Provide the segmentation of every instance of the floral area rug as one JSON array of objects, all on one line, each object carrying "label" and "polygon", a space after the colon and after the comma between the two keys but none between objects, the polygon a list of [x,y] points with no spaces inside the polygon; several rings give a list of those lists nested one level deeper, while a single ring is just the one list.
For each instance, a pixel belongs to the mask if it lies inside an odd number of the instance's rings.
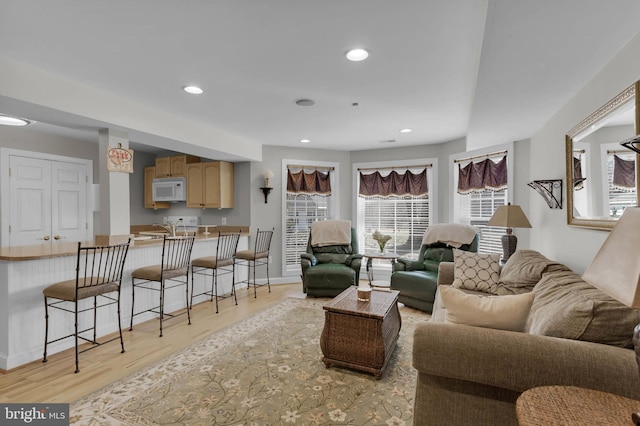
[{"label": "floral area rug", "polygon": [[320,338],[324,321],[323,301],[288,299],[250,318],[228,327],[155,364],[73,403],[71,407],[71,423],[81,425],[274,425],[289,424],[312,425],[412,425],[413,400],[417,372],[410,366],[414,325],[429,319],[428,315],[401,308],[402,326],[397,346],[381,379],[377,380],[368,374],[335,367],[327,369],[321,359]]}]

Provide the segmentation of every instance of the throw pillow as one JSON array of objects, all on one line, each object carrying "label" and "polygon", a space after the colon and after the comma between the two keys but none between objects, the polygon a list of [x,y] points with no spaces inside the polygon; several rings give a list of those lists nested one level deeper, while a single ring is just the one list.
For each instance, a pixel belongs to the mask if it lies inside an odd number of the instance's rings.
[{"label": "throw pillow", "polygon": [[491,293],[491,289],[495,287],[499,279],[500,269],[499,262],[500,256],[497,254],[481,254],[454,249],[454,276],[453,287]]},{"label": "throw pillow", "polygon": [[538,252],[533,250],[519,250],[512,254],[502,268],[497,285],[491,288],[491,293],[500,295],[515,294],[530,292],[542,277],[542,274],[550,268],[568,270],[570,269],[556,262],[550,260]]},{"label": "throw pillow", "polygon": [[568,270],[545,273],[532,292],[536,295],[526,327],[529,333],[534,334],[600,343],[623,347],[631,347],[634,327],[640,322],[640,310],[630,308],[602,292],[585,281],[575,272]]},{"label": "throw pillow", "polygon": [[534,299],[534,293],[528,293],[517,295],[493,296],[486,296],[467,294],[458,289],[445,285],[438,287],[446,310],[445,320],[449,322],[496,329],[515,331],[523,331]]}]

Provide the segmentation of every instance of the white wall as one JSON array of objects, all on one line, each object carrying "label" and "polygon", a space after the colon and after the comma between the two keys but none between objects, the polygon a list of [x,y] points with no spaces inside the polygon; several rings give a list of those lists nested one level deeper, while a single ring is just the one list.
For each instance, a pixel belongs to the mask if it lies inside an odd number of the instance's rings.
[{"label": "white wall", "polygon": [[531,192],[531,207],[529,218],[535,230],[531,236],[531,246],[548,257],[561,262],[581,273],[592,260],[609,232],[567,226],[566,199],[565,152],[565,134],[579,122],[640,78],[640,34],[620,50],[609,63],[605,66],[564,106],[531,139],[530,180],[539,179],[564,179],[564,195],[563,209],[549,209],[547,205],[535,199],[540,196]]}]

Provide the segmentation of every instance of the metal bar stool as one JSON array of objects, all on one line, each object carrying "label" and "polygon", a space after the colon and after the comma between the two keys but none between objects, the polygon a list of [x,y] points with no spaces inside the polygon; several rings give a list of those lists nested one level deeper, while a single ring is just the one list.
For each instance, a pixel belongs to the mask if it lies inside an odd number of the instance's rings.
[{"label": "metal bar stool", "polygon": [[[245,264],[249,267],[247,279],[248,280],[240,282],[247,282],[247,289],[250,289],[251,284],[253,284],[254,290],[254,298],[258,297],[257,296],[256,286],[267,285],[270,293],[269,268],[269,251],[274,229],[266,231],[261,231],[257,229],[254,248],[253,250],[238,251],[235,258],[241,262],[238,264]],[[267,282],[259,284],[256,281],[256,266],[266,265]],[[253,268],[253,280],[250,280],[251,270]]]},{"label": "metal bar stool", "polygon": [[[240,233],[236,233],[218,234],[216,255],[194,259],[191,263],[191,271],[192,275],[191,282],[191,305],[192,307],[194,297],[205,295],[209,296],[212,302],[215,296],[216,307],[216,313],[219,313],[218,304],[218,298],[222,299],[233,296],[237,306],[237,299],[235,289],[235,256],[237,249]],[[194,274],[208,276],[211,270],[211,290],[195,293],[195,285]],[[232,274],[232,280],[231,293],[228,295],[218,296],[218,282],[219,276]]]},{"label": "metal bar stool", "polygon": [[[121,280],[130,242],[129,238],[126,243],[99,247],[82,246],[78,242],[78,247],[75,279],[59,282],[46,287],[43,291],[45,306],[45,337],[43,362],[47,362],[47,352],[48,344],[71,337],[75,337],[75,373],[79,373],[79,354],[95,347],[119,339],[115,337],[101,342],[97,342],[96,323],[98,309],[111,305],[117,305],[119,337],[121,345],[121,353],[125,352],[122,334],[120,307]],[[74,314],[74,333],[49,341],[49,308],[53,308],[66,312]],[[93,310],[93,326],[79,331],[79,313]],[[79,338],[92,344],[89,348],[79,351],[78,346]],[[93,304],[85,307],[79,306],[80,300],[93,298]],[[88,338],[80,334],[93,331],[92,337]],[[115,296],[108,293],[118,293]]]},{"label": "metal bar stool", "polygon": [[[133,317],[150,311],[159,315],[160,331],[159,337],[163,337],[163,321],[165,316],[172,318],[186,313],[188,318],[188,324],[191,324],[189,308],[189,264],[195,236],[164,236],[161,264],[138,268],[132,272],[132,311],[130,327],[130,332],[133,328]],[[176,314],[164,312],[165,290],[185,285],[186,312]],[[136,288],[144,289],[159,292],[159,305],[139,312],[134,313]],[[167,281],[171,280],[172,284],[166,285]]]}]

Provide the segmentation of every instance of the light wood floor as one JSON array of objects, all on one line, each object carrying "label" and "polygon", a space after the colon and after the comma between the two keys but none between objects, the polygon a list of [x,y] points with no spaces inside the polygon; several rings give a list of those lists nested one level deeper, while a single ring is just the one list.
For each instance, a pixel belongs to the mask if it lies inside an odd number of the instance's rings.
[{"label": "light wood floor", "polygon": [[80,355],[80,373],[74,374],[75,355],[73,349],[48,356],[48,363],[38,361],[22,366],[0,375],[0,402],[43,403],[72,402],[199,340],[216,331],[250,316],[284,299],[289,295],[301,294],[303,285],[299,284],[272,285],[270,294],[266,287],[259,287],[257,298],[253,297],[253,288],[248,292],[246,288],[238,289],[238,306],[230,298],[220,301],[220,312],[215,314],[215,302],[206,301],[194,306],[192,310],[192,324],[188,326],[186,316],[181,316],[164,322],[164,335],[160,339],[158,319],[152,320],[135,326],[133,331],[123,331],[126,352],[121,355],[119,339],[86,352]]}]

